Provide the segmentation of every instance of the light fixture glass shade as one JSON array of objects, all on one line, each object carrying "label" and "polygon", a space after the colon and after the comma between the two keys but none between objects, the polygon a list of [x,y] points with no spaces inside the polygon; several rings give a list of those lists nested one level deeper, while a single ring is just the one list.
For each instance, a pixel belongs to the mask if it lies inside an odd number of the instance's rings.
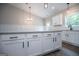
[{"label": "light fixture glass shade", "polygon": [[28,21],[32,20],[32,18],[28,17],[27,19]]},{"label": "light fixture glass shade", "polygon": [[31,7],[27,7],[29,8],[29,11],[27,19],[28,21],[32,20],[31,9]]},{"label": "light fixture glass shade", "polygon": [[48,8],[48,3],[44,3],[44,8]]},{"label": "light fixture glass shade", "polygon": [[26,19],[23,21],[28,25],[32,25],[33,21],[32,20],[31,9],[31,7],[27,7],[29,8],[29,12]]}]

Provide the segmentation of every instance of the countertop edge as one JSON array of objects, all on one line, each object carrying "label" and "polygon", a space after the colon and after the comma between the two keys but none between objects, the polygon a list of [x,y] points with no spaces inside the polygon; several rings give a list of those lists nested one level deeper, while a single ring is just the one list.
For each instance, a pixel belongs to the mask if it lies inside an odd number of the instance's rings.
[{"label": "countertop edge", "polygon": [[46,33],[57,32],[70,31],[79,32],[79,30],[53,30],[51,31],[31,31],[19,32],[0,32],[0,35],[5,34],[21,34],[34,33]]},{"label": "countertop edge", "polygon": [[63,30],[60,30],[56,31],[34,31],[22,32],[1,32],[0,35],[5,34],[22,34],[33,33],[46,33],[57,32],[61,32]]}]

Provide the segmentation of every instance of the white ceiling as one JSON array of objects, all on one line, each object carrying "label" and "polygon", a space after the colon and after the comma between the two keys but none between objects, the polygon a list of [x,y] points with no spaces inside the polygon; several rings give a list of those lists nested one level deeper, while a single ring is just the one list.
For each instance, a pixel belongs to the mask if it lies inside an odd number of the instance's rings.
[{"label": "white ceiling", "polygon": [[[49,16],[53,15],[66,9],[67,8],[67,4],[65,3],[48,3],[48,8],[46,8],[48,9],[44,8],[44,4],[42,3],[27,3],[29,4],[21,3],[12,3],[10,4],[21,9],[25,11],[29,12],[29,8],[27,7],[31,6],[31,13],[40,17],[45,18]],[[70,6],[76,5],[74,4],[70,4]],[[52,9],[52,7],[55,7],[55,9]]]}]

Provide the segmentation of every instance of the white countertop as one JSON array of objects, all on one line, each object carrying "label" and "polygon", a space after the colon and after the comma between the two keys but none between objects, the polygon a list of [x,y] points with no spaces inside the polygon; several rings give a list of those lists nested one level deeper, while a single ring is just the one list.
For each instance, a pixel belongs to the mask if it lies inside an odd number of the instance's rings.
[{"label": "white countertop", "polygon": [[63,29],[61,28],[54,28],[50,27],[38,26],[32,26],[20,25],[0,25],[0,33],[5,33],[18,32],[40,32],[53,31],[61,31]]},{"label": "white countertop", "polygon": [[[22,33],[26,32],[24,33],[28,32],[26,33],[33,32],[49,32],[54,31],[52,32],[61,31],[70,31],[69,28],[63,27],[65,26],[59,27],[51,27],[53,26],[49,27],[39,26],[32,26],[20,25],[0,25],[0,34],[5,33]],[[71,30],[74,31],[79,31],[79,30]]]}]

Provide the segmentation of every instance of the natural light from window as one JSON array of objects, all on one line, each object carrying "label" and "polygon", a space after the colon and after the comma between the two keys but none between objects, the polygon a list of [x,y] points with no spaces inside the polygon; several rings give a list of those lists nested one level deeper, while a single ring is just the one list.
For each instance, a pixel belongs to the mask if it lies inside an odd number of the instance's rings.
[{"label": "natural light from window", "polygon": [[79,26],[79,12],[76,12],[70,15],[66,15],[65,18],[65,26],[68,27],[70,25],[75,26]]}]

